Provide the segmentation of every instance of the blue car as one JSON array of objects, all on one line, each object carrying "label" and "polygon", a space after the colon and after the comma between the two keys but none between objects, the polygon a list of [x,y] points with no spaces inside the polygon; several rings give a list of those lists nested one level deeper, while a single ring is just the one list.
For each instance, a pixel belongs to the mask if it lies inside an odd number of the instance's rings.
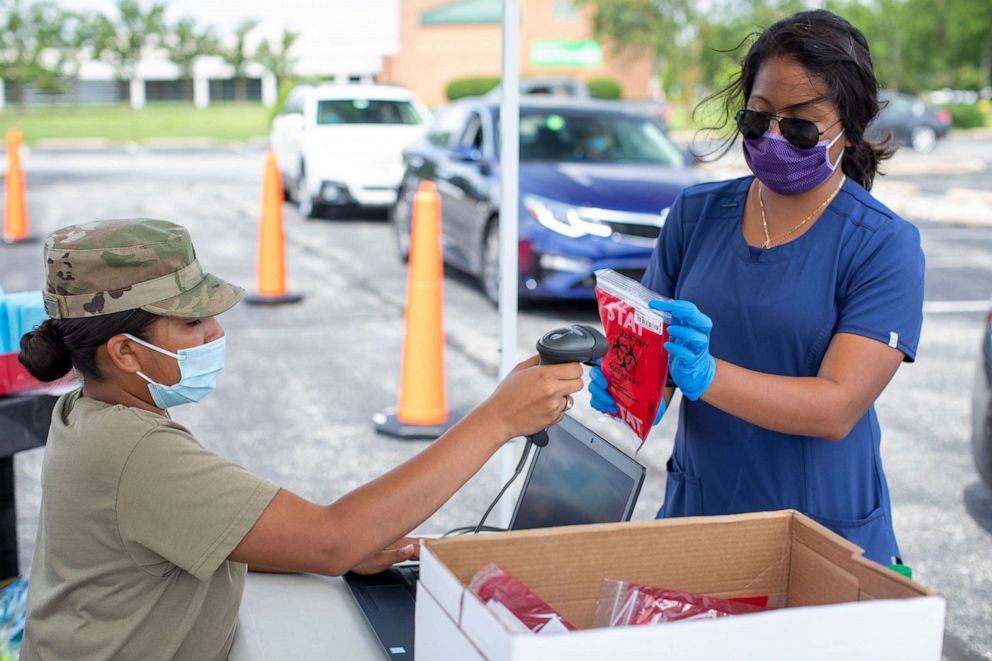
[{"label": "blue car", "polygon": [[[594,297],[595,269],[611,268],[639,280],[646,268],[657,237],[673,202],[682,189],[698,180],[698,174],[686,164],[685,154],[669,141],[655,121],[611,101],[539,98],[522,99],[520,115],[520,191],[519,232],[520,296],[526,298],[585,299]],[[413,198],[422,180],[434,180],[441,198],[444,262],[479,278],[486,296],[495,303],[498,296],[498,236],[500,184],[498,101],[475,98],[461,100],[440,110],[426,135],[404,151],[405,171],[391,216],[401,258],[408,258]]]}]

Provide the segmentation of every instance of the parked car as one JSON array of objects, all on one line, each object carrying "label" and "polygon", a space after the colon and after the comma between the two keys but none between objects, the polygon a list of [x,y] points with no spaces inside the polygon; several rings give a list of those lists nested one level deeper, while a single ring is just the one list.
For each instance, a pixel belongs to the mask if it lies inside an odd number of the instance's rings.
[{"label": "parked car", "polygon": [[866,136],[872,140],[881,140],[891,133],[895,144],[911,146],[917,152],[928,153],[935,148],[937,140],[946,136],[951,124],[951,115],[946,109],[929,106],[921,100],[913,96],[888,90],[882,90],[879,94],[883,107],[879,115],[866,131]]},{"label": "parked car", "polygon": [[670,129],[674,113],[674,109],[670,103],[666,101],[656,100],[624,100],[619,102],[624,104],[630,109],[640,112],[653,121],[664,131],[667,133]]},{"label": "parked car", "polygon": [[[557,97],[579,98],[583,99],[591,97],[587,84],[579,79],[565,76],[549,77],[527,76],[520,79],[520,95],[525,96],[533,95],[538,96],[543,95]],[[501,95],[501,85],[497,85],[484,95],[483,100],[499,104]]]},{"label": "parked car", "polygon": [[[646,268],[656,239],[674,200],[682,189],[698,180],[697,172],[686,165],[682,152],[672,144],[654,122],[613,102],[527,97],[520,102],[520,198],[519,221],[520,294],[525,297],[580,299],[594,297],[594,270],[608,267],[639,279]],[[498,295],[498,233],[500,189],[498,103],[475,97],[459,101],[439,111],[426,136],[403,151],[406,170],[391,216],[401,257],[409,254],[412,201],[421,180],[434,180],[442,200],[442,252],[447,263],[478,277],[488,298],[495,301]]]},{"label": "parked car", "polygon": [[388,207],[394,203],[396,191],[403,174],[402,149],[423,135],[432,115],[423,102],[411,92],[399,87],[379,85],[302,85],[290,93],[282,110],[272,123],[270,139],[287,194],[297,201],[301,215],[307,218],[317,217],[325,207],[357,206],[364,207]]},{"label": "parked car", "polygon": [[987,486],[992,490],[992,304],[987,315],[981,345],[976,372],[972,403],[972,446],[974,459],[979,472]]},{"label": "parked car", "polygon": [[[586,99],[591,98],[590,90],[585,82],[576,78],[564,77],[523,77],[520,81],[520,95],[525,96],[547,96]],[[670,129],[674,108],[666,101],[647,99],[628,100],[621,99],[614,102],[623,105],[628,109],[640,112],[657,123],[662,130],[666,132]],[[500,104],[502,86],[498,85],[484,95],[484,101]]]}]

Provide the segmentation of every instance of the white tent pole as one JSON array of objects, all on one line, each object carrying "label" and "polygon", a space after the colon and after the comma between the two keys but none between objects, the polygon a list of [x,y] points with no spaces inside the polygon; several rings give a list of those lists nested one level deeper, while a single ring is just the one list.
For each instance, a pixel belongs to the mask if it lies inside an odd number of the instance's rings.
[{"label": "white tent pole", "polygon": [[[502,68],[500,122],[500,151],[501,193],[499,223],[500,254],[499,261],[500,278],[499,297],[500,327],[500,355],[499,374],[501,379],[511,371],[517,361],[518,268],[519,161],[519,64],[520,42],[520,0],[504,0],[502,22]],[[501,482],[505,482],[512,474],[515,462],[514,449],[510,444],[500,450]],[[512,513],[512,498],[504,497],[499,504],[497,512],[498,525],[507,527]]]}]

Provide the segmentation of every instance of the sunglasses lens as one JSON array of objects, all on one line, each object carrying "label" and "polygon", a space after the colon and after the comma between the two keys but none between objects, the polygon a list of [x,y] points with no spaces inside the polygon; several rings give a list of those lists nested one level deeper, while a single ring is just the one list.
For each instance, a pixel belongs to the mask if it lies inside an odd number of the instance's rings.
[{"label": "sunglasses lens", "polygon": [[808,120],[793,118],[784,118],[779,121],[779,126],[783,136],[794,145],[800,148],[807,149],[814,147],[818,141],[819,137],[819,131],[816,124]]},{"label": "sunglasses lens", "polygon": [[748,109],[744,109],[738,112],[737,121],[739,129],[745,138],[754,140],[760,137],[766,133],[770,126],[770,117],[765,113]]}]

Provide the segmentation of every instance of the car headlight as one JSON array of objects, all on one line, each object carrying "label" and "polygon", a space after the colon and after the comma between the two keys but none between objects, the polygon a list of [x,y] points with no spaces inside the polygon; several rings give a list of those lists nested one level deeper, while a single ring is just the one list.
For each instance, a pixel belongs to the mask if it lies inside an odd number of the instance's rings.
[{"label": "car headlight", "polygon": [[524,199],[524,205],[528,212],[543,226],[555,232],[575,239],[589,234],[608,238],[613,232],[610,226],[606,224],[583,219],[575,207],[555,201],[533,195],[526,195]]}]

